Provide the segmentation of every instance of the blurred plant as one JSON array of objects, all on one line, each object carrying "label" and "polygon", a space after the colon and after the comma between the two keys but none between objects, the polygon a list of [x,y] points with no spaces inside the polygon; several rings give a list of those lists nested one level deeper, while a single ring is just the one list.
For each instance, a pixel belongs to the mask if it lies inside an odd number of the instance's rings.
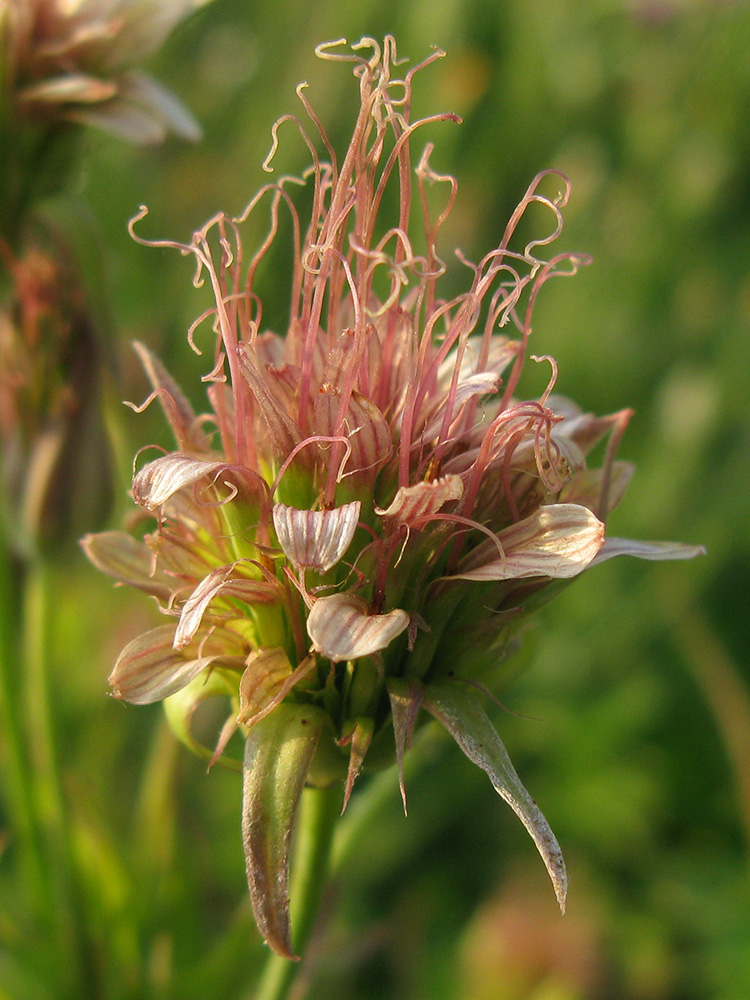
[{"label": "blurred plant", "polygon": [[106,438],[102,387],[106,377],[105,355],[113,348],[98,235],[91,213],[73,193],[79,138],[85,125],[101,126],[134,143],[158,143],[170,132],[196,140],[200,129],[173,95],[131,67],[158,47],[175,23],[206,0],[175,2],[132,0],[0,0],[0,487],[0,699],[5,817],[28,911],[23,917],[31,928],[45,925],[45,948],[56,949],[74,995],[98,995],[88,927],[80,905],[80,877],[71,842],[71,825],[58,762],[48,652],[55,566],[70,550],[70,540],[100,524],[111,500],[111,448]]},{"label": "blurred plant", "polygon": [[[304,933],[290,928],[288,886],[292,832],[305,785],[307,799],[330,804],[316,808],[317,846],[309,850],[318,877],[334,817],[329,789],[342,780],[345,809],[361,767],[380,768],[396,759],[401,769],[422,709],[441,722],[519,816],[540,850],[562,909],[568,885],[560,849],[545,819],[521,783],[475,692],[510,649],[529,614],[588,566],[623,552],[650,559],[691,557],[699,549],[605,538],[606,515],[622,497],[633,468],[614,457],[630,412],[595,418],[552,392],[558,373],[553,358],[531,358],[551,366],[550,383],[538,399],[517,399],[536,297],[549,277],[572,275],[588,259],[571,253],[542,256],[560,233],[569,183],[553,170],[536,176],[496,245],[476,266],[457,254],[470,273],[470,290],[451,299],[441,298],[438,234],[456,198],[456,181],[433,170],[429,143],[412,173],[410,144],[416,130],[431,122],[458,120],[448,113],[411,121],[412,84],[416,73],[443,55],[438,50],[399,80],[394,40],[365,39],[342,53],[340,41],[319,47],[319,57],[352,63],[361,101],[349,147],[340,161],[300,84],[298,95],[327,154],[324,161],[299,119],[287,115],[274,126],[272,159],[281,123],[293,121],[313,156],[306,177],[264,185],[239,218],[217,214],[186,244],[135,238],[146,245],[174,247],[197,258],[196,284],[209,279],[216,302],[189,330],[191,347],[200,323],[210,318],[217,338],[207,382],[211,413],[199,417],[161,363],[143,345],[136,345],[154,392],[176,436],[177,450],[151,460],[134,475],[132,497],[156,526],[142,533],[109,532],[84,538],[86,554],[100,570],[155,597],[169,622],[133,640],[121,653],[110,679],[115,696],[140,704],[163,700],[176,733],[198,754],[238,767],[225,751],[236,730],[244,739],[243,829],[250,894],[257,923],[270,947],[287,959],[304,945]],[[286,337],[264,330],[255,274],[280,228],[283,207],[290,213],[294,243],[290,319]],[[214,752],[196,742],[189,723],[198,704],[213,696],[229,697],[230,712]],[[270,201],[270,227],[247,267],[239,229],[265,197]],[[549,231],[524,246],[513,246],[520,221],[533,204],[550,214]],[[311,219],[304,229],[288,189],[311,180]],[[603,467],[589,470],[585,457],[606,438]],[[428,188],[437,182],[447,187],[445,203],[434,213]],[[380,212],[395,193],[395,218],[385,221]],[[518,340],[496,332],[513,324]],[[542,192],[551,181],[560,190],[552,197]]]}]

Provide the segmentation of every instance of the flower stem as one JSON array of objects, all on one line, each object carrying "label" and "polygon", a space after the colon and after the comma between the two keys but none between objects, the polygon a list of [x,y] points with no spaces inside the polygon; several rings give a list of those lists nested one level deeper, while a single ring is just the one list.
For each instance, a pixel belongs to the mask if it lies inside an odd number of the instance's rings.
[{"label": "flower stem", "polygon": [[2,519],[0,517],[0,720],[2,727],[2,749],[3,783],[11,835],[18,849],[21,878],[31,899],[38,905],[42,903],[45,893],[41,839],[34,807],[33,782],[20,702],[20,681],[22,677],[19,627],[23,566],[13,556],[4,543]]},{"label": "flower stem", "polygon": [[[290,902],[294,949],[302,955],[313,928],[326,881],[334,830],[341,806],[341,790],[338,785],[325,788],[307,788],[303,791],[291,881]],[[284,1000],[299,971],[299,965],[271,952],[253,1000]]]},{"label": "flower stem", "polygon": [[98,985],[72,843],[72,830],[64,796],[54,728],[49,667],[51,597],[54,583],[52,567],[37,555],[27,561],[22,598],[22,673],[26,699],[25,703],[27,732],[32,753],[31,762],[32,793],[43,853],[45,887],[48,909],[56,923],[62,955],[66,954],[82,995],[97,995]]}]

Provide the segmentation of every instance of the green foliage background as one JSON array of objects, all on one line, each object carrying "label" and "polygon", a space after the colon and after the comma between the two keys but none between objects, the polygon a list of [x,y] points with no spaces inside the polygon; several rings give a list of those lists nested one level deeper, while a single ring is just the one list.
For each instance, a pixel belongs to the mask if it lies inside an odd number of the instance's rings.
[{"label": "green foliage background", "polygon": [[[117,340],[110,347],[117,396],[140,401],[148,391],[127,343],[137,337],[158,351],[199,406],[205,362],[190,353],[183,334],[206,300],[191,284],[191,265],[177,253],[137,247],[125,227],[141,202],[151,207],[142,234],[183,239],[218,209],[237,212],[266,178],[261,169],[275,118],[297,109],[294,86],[306,78],[309,97],[340,149],[355,107],[356,87],[346,68],[316,61],[312,49],[323,40],[392,33],[413,63],[438,44],[449,56],[417,78],[418,112],[456,111],[465,123],[433,128],[434,166],[458,176],[459,202],[444,237],[475,259],[496,243],[508,216],[538,169],[560,168],[574,184],[561,245],[596,258],[573,280],[547,285],[537,308],[532,350],[558,359],[558,390],[597,412],[636,407],[620,455],[637,462],[638,474],[610,526],[619,535],[706,544],[709,555],[690,563],[648,564],[617,560],[592,570],[542,612],[509,670],[496,723],[522,777],[563,844],[571,875],[569,913],[561,919],[532,843],[481,773],[441,738],[423,752],[409,783],[409,818],[401,815],[397,784],[342,866],[307,966],[311,997],[331,1000],[745,1000],[750,994],[750,712],[749,671],[750,427],[745,379],[750,360],[750,6],[694,0],[361,0],[356,4],[217,0],[181,26],[148,68],[182,97],[205,126],[204,142],[143,151],[89,130],[78,192],[98,217]],[[157,620],[149,601],[111,587],[79,558],[59,567],[52,642],[55,713],[72,842],[86,881],[81,906],[104,999],[250,1000],[263,953],[246,898],[239,820],[240,781],[189,757],[165,730],[160,710],[123,706],[107,696],[106,674],[123,643]],[[38,927],[26,921],[10,842],[0,873],[0,999],[69,997],[63,956],[47,946],[51,928],[72,919],[55,901]],[[168,441],[155,412],[123,411],[117,522],[126,509],[130,457],[145,443]],[[283,324],[286,288],[283,253],[264,272],[267,323]],[[307,163],[304,145],[286,128],[276,168],[297,171]]]}]

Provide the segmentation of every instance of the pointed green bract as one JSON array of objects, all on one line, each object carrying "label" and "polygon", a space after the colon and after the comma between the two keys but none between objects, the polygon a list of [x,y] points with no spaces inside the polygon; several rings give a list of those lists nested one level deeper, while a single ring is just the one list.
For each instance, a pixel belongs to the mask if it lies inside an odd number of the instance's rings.
[{"label": "pointed green bract", "polygon": [[326,720],[326,714],[316,707],[283,702],[275,711],[252,727],[246,739],[243,778],[243,811],[242,828],[248,882],[252,906],[257,924],[265,940],[275,952],[287,958],[296,959],[292,945],[289,915],[289,875],[292,837],[297,809],[310,765]]},{"label": "pointed green bract", "polygon": [[547,821],[521,782],[502,742],[483,708],[468,690],[459,684],[447,682],[428,686],[424,692],[422,704],[451,734],[467,757],[486,772],[496,790],[517,814],[533,839],[549,873],[561,911],[565,910],[568,880],[561,849]]}]

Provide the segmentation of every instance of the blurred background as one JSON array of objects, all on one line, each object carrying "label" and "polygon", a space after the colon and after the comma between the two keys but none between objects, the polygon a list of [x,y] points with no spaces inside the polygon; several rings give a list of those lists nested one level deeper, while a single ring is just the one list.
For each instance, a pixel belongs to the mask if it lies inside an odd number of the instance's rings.
[{"label": "blurred background", "polygon": [[[616,535],[704,544],[709,554],[689,563],[608,562],[586,574],[538,616],[513,664],[494,719],[521,777],[547,816],[565,851],[571,879],[568,915],[561,919],[542,865],[519,822],[451,742],[436,736],[409,777],[409,819],[402,815],[397,783],[342,865],[304,972],[313,998],[350,1000],[745,1000],[750,994],[750,429],[746,384],[750,358],[750,4],[713,0],[328,0],[215,0],[178,28],[146,68],[189,106],[205,130],[196,146],[173,140],[155,150],[132,148],[98,131],[87,130],[77,192],[98,222],[115,339],[108,346],[113,394],[140,402],[148,392],[128,342],[137,338],[157,350],[199,408],[205,362],[188,350],[184,334],[207,300],[191,286],[192,264],[174,251],[139,247],[127,235],[127,221],[143,203],[152,211],[138,231],[151,237],[185,239],[215,211],[238,212],[267,177],[261,170],[276,117],[299,109],[293,88],[300,81],[339,150],[358,103],[356,85],[345,65],[318,62],[312,50],[321,41],[391,33],[413,65],[438,45],[448,56],[417,77],[415,113],[457,112],[465,123],[430,127],[434,167],[459,178],[459,198],[443,239],[475,260],[496,244],[507,219],[537,170],[553,166],[568,175],[574,187],[559,248],[592,254],[595,262],[569,281],[547,284],[536,307],[532,350],[558,359],[559,391],[600,414],[633,405],[636,412],[619,452],[638,472],[610,527]],[[118,590],[74,554],[58,567],[52,650],[53,702],[74,849],[85,878],[82,898],[103,998],[251,999],[263,951],[247,903],[239,822],[240,780],[188,756],[165,728],[160,707],[128,707],[108,697],[106,677],[123,643],[157,622],[154,606],[142,596]],[[0,885],[0,998],[46,1000],[68,995],[60,969],[39,963],[45,937],[22,923],[18,883],[4,865]],[[128,511],[129,463],[139,446],[169,440],[155,409],[140,416],[122,408],[113,528]],[[283,325],[287,288],[281,255],[261,276],[268,326]],[[278,172],[303,169],[308,151],[288,126],[275,165]]]}]

